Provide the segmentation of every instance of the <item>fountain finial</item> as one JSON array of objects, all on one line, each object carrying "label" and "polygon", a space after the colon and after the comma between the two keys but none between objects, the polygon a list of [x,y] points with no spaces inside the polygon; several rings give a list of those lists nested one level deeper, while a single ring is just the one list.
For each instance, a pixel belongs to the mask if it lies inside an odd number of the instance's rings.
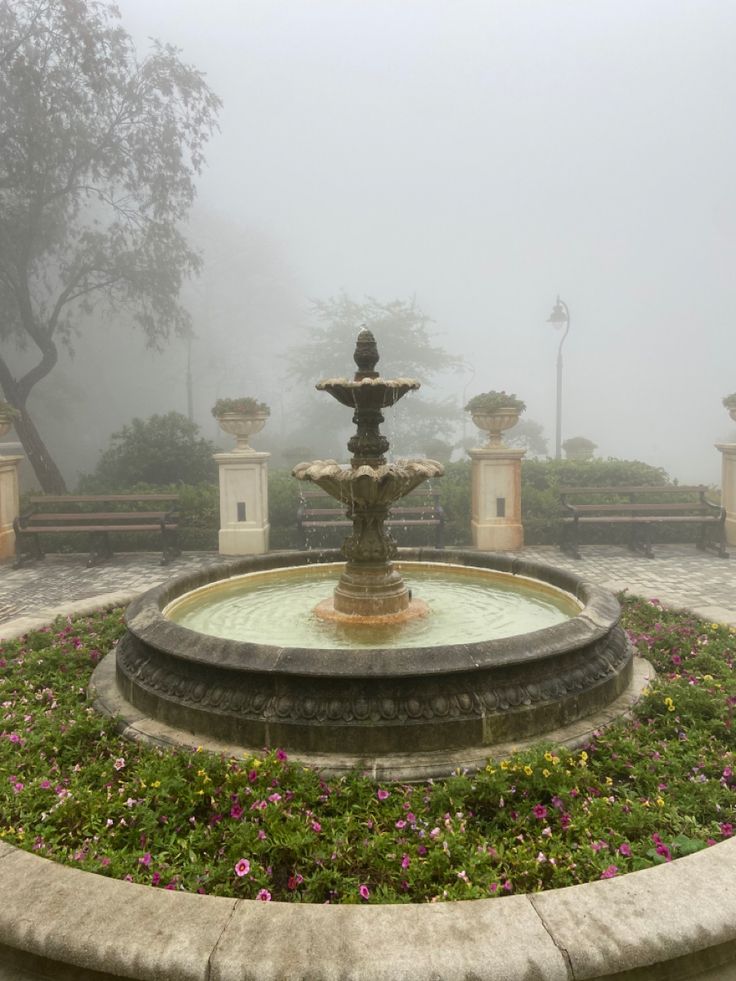
[{"label": "fountain finial", "polygon": [[358,368],[353,379],[357,382],[367,378],[379,378],[379,373],[374,369],[380,358],[375,338],[370,330],[363,326],[358,334],[354,356],[354,360]]}]

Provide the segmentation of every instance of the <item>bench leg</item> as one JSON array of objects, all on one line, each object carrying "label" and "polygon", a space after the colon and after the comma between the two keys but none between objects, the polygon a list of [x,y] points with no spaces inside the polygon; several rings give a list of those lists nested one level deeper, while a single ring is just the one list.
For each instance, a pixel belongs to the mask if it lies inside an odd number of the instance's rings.
[{"label": "bench leg", "polygon": [[700,537],[696,544],[696,548],[700,550],[705,550],[709,549],[716,552],[717,555],[722,558],[730,558],[729,553],[726,548],[725,529],[722,523],[717,524],[716,540],[710,540],[707,531],[705,523],[701,527],[701,532]]},{"label": "bench leg", "polygon": [[581,560],[581,555],[578,546],[578,526],[577,521],[571,523],[562,525],[562,533],[560,545],[561,551],[566,554],[577,560]]},{"label": "bench leg", "polygon": [[178,539],[176,529],[168,529],[164,528],[162,531],[162,552],[161,565],[166,565],[174,559],[181,555],[181,551],[178,545]]},{"label": "bench leg", "polygon": [[46,557],[43,551],[40,540],[40,535],[25,535],[21,532],[16,532],[16,557],[12,567],[14,569],[19,569],[29,561],[42,560]]},{"label": "bench leg", "polygon": [[90,553],[86,566],[91,567],[100,564],[113,556],[113,552],[109,543],[109,536],[104,532],[98,532],[90,534]]},{"label": "bench leg", "polygon": [[633,551],[641,552],[646,558],[655,558],[651,540],[651,529],[648,524],[638,525],[632,524],[629,548]]}]

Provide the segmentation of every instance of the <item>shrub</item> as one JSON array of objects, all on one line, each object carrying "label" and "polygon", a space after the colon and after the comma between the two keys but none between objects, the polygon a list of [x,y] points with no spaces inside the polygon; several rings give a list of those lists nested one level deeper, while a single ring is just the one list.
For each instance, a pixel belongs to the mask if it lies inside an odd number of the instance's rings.
[{"label": "shrub", "polygon": [[246,415],[270,415],[270,408],[266,403],[260,402],[251,397],[240,397],[235,399],[229,398],[222,398],[217,400],[211,411],[213,416],[217,418],[227,413],[236,413]]},{"label": "shrub", "polygon": [[218,450],[214,443],[199,436],[199,427],[179,413],[173,411],[163,415],[154,415],[145,420],[134,418],[131,423],[112,435],[109,448],[103,452],[93,473],[82,478],[79,484],[80,491],[91,493],[126,491],[140,484],[159,486],[183,483],[192,485],[216,481],[217,468],[212,455]]},{"label": "shrub", "polygon": [[492,391],[475,396],[469,401],[465,407],[465,411],[473,413],[490,413],[502,409],[512,409],[522,412],[526,409],[526,404],[520,399],[513,394],[509,394],[504,391]]}]

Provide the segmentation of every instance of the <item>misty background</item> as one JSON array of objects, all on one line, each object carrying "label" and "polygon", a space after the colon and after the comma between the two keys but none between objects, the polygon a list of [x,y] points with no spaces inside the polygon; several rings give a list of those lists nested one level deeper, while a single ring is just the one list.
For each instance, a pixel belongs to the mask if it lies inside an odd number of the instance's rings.
[{"label": "misty background", "polygon": [[[190,345],[176,337],[159,353],[146,348],[143,338],[106,313],[89,318],[74,357],[68,354],[28,401],[68,481],[93,468],[110,435],[136,416],[187,409],[187,357],[191,355],[194,416],[205,436],[227,445],[209,411],[217,397],[252,395],[271,404],[272,415],[257,447],[287,438],[297,416],[293,382],[285,382],[285,353],[307,339],[311,300],[337,297],[413,300],[433,321],[434,340],[468,367],[433,378],[427,396],[456,399],[460,440],[464,402],[481,391],[503,388],[523,398],[554,454],[556,357],[560,334],[546,322],[558,293],[570,308],[571,326],[564,348],[562,439],[583,435],[598,444],[597,456],[644,460],[685,482],[720,482],[720,456],[712,444],[736,437],[720,398],[736,389],[736,241],[736,74],[733,61],[736,7],[730,0],[475,2],[468,0],[292,0],[210,0],[119,0],[122,23],[144,55],[151,36],[176,45],[224,101],[218,133],[210,143],[189,234],[205,260],[204,274],[185,289],[195,333]],[[353,335],[345,337],[345,375],[352,372]],[[346,457],[341,434],[333,455]]]}]

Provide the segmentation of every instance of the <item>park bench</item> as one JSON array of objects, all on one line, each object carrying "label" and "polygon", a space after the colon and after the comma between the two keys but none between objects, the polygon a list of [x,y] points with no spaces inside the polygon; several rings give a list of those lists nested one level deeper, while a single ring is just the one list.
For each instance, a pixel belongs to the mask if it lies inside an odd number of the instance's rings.
[{"label": "park bench", "polygon": [[89,567],[113,556],[109,535],[155,532],[159,534],[162,553],[161,564],[166,564],[180,552],[177,545],[178,509],[178,495],[174,493],[160,494],[138,494],[30,496],[27,507],[14,522],[16,541],[16,569],[28,559],[42,559],[44,555],[41,542],[42,536],[85,534],[89,536]]},{"label": "park bench", "polygon": [[665,525],[680,527],[688,525],[697,527],[699,532],[696,547],[700,549],[714,549],[720,557],[727,558],[725,535],[725,509],[706,499],[706,486],[668,486],[647,485],[643,486],[610,486],[588,487],[572,486],[560,488],[560,495],[563,508],[561,549],[579,560],[580,529],[584,526],[620,526],[627,532],[627,543],[630,550],[640,551],[649,558],[653,558],[652,533],[655,528]]},{"label": "park bench", "polygon": [[[297,514],[297,523],[301,546],[305,549],[324,547],[325,532],[331,529],[352,529],[352,521],[346,517],[346,508],[318,488],[304,487],[300,489],[300,502]],[[428,486],[423,486],[391,507],[387,524],[392,529],[406,530],[416,527],[434,528],[434,544],[436,548],[444,548],[444,512],[439,500],[439,492]]]}]

